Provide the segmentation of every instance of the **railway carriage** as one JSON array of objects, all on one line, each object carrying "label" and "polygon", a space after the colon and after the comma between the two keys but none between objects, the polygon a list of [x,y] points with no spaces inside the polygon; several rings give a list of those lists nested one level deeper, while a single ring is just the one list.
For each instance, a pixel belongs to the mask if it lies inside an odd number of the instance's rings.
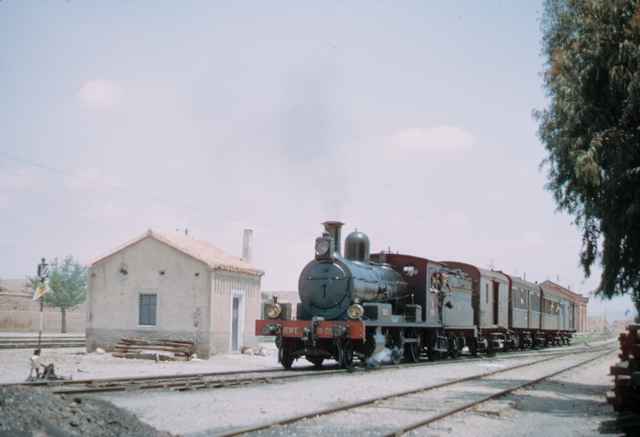
[{"label": "railway carriage", "polygon": [[444,265],[450,268],[462,270],[472,279],[474,321],[479,331],[479,344],[492,349],[504,349],[510,347],[509,332],[509,278],[501,272],[479,268],[470,264],[453,261],[443,261]]},{"label": "railway carriage", "polygon": [[569,344],[571,336],[574,331],[570,325],[569,312],[569,302],[562,293],[555,290],[549,287],[543,288],[541,331],[545,338],[545,345],[554,345]]},{"label": "railway carriage", "polygon": [[507,275],[509,279],[510,290],[509,305],[509,326],[513,336],[514,347],[527,348],[534,346],[536,332],[539,328],[540,312],[539,313],[540,299],[540,286],[513,275]]}]

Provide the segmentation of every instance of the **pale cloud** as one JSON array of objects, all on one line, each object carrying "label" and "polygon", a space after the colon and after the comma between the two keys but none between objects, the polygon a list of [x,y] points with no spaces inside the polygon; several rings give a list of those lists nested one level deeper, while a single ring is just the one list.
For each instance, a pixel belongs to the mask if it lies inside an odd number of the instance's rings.
[{"label": "pale cloud", "polygon": [[472,134],[465,130],[459,127],[443,125],[441,126],[426,128],[408,128],[392,134],[389,141],[392,147],[414,150],[445,151],[470,150],[474,143],[474,138]]},{"label": "pale cloud", "polygon": [[122,221],[126,219],[130,216],[130,209],[112,202],[99,200],[100,201],[93,201],[88,208],[80,210],[80,216],[89,220],[102,223],[106,221],[112,221],[117,220]]},{"label": "pale cloud", "polygon": [[122,90],[119,84],[113,81],[100,79],[96,79],[92,80],[89,80],[83,83],[78,92],[78,97],[81,102],[86,108],[94,110],[105,110],[114,108],[119,104],[122,98]]},{"label": "pale cloud", "polygon": [[545,242],[543,237],[540,233],[533,231],[528,231],[523,234],[522,241],[522,245],[525,247],[536,247],[544,245]]},{"label": "pale cloud", "polygon": [[9,199],[10,201],[9,196],[0,192],[0,208],[5,209],[3,208],[8,208],[10,204]]},{"label": "pale cloud", "polygon": [[468,216],[464,213],[460,211],[450,211],[444,215],[444,219],[443,223],[457,228],[462,227],[467,228],[471,224]]},{"label": "pale cloud", "polygon": [[122,189],[125,187],[119,183],[117,178],[106,174],[95,168],[90,167],[76,171],[71,175],[65,178],[65,184],[67,188],[84,192],[89,191],[94,192],[98,191],[101,192],[112,191],[115,189]]},{"label": "pale cloud", "polygon": [[0,193],[5,193],[5,195],[25,191],[32,191],[36,190],[40,187],[45,186],[47,182],[45,178],[49,174],[45,171],[34,167],[25,167],[21,166],[17,167],[0,169]]}]

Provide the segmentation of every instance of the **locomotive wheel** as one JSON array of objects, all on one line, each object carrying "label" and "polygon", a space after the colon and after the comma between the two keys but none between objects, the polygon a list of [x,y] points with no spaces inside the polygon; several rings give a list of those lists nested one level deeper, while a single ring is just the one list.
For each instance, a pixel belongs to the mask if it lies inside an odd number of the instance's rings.
[{"label": "locomotive wheel", "polygon": [[513,342],[513,348],[514,350],[521,349],[521,345],[520,338],[518,335],[514,335],[512,336]]},{"label": "locomotive wheel", "polygon": [[420,356],[420,351],[421,347],[420,342],[420,337],[413,330],[409,332],[409,338],[413,339],[415,338],[417,342],[412,342],[404,344],[404,357],[407,362],[411,362],[418,363]]},{"label": "locomotive wheel", "polygon": [[391,360],[394,365],[397,365],[401,363],[403,355],[402,351],[398,348],[394,348],[392,351],[391,356]]},{"label": "locomotive wheel", "polygon": [[364,356],[366,359],[370,358],[373,354],[375,350],[376,346],[375,338],[372,334],[368,334],[365,341],[364,345],[361,347],[360,351]]},{"label": "locomotive wheel", "polygon": [[456,337],[449,337],[448,346],[448,353],[450,357],[455,359],[456,358],[460,355],[460,350],[457,339]]},{"label": "locomotive wheel", "polygon": [[477,356],[478,352],[478,342],[476,338],[471,338],[468,342],[468,344],[469,352],[471,356]]},{"label": "locomotive wheel", "polygon": [[314,367],[318,368],[322,367],[322,362],[323,364],[324,358],[322,357],[306,357],[306,359],[314,365]]},{"label": "locomotive wheel", "polygon": [[504,340],[502,351],[503,352],[508,352],[512,350],[512,347],[511,338],[509,335],[505,335]]},{"label": "locomotive wheel", "polygon": [[437,350],[436,352],[437,340],[437,336],[430,336],[432,337],[427,337],[428,345],[427,350],[427,354],[429,361],[435,361],[439,359],[441,357],[439,352]]},{"label": "locomotive wheel", "polygon": [[409,362],[417,363],[419,360],[419,347],[418,343],[407,343],[405,346],[405,359]]},{"label": "locomotive wheel", "polygon": [[347,369],[351,369],[353,366],[353,361],[354,355],[353,346],[350,341],[344,341],[338,348],[338,361],[341,367]]},{"label": "locomotive wheel", "polygon": [[292,355],[288,349],[283,345],[279,348],[278,355],[278,359],[284,368],[288,370],[291,369],[294,359]]}]

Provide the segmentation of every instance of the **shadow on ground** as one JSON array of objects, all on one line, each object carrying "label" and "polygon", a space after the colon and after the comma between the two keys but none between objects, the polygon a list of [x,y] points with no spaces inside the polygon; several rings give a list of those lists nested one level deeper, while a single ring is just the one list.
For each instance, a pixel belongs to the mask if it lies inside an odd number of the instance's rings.
[{"label": "shadow on ground", "polygon": [[[518,392],[517,396],[507,395],[513,401],[513,408],[519,411],[539,413],[561,417],[569,417],[600,416],[605,417],[612,416],[613,410],[606,402],[605,395],[608,389],[607,385],[594,385],[565,382],[545,382],[535,385],[534,389],[525,389],[526,391]],[[526,380],[502,379],[482,380],[482,387],[488,387],[501,390],[526,383]],[[480,391],[469,390],[458,394],[456,398],[468,400],[484,398],[488,394]]]},{"label": "shadow on ground", "polygon": [[[595,417],[601,420],[597,431],[601,434],[608,435],[640,436],[640,415],[632,413],[616,413],[606,401],[605,396],[609,386],[552,381],[540,383],[523,392],[518,392],[517,396],[508,396],[503,399],[511,399],[513,408],[519,411],[539,413],[561,417]],[[525,382],[511,379],[494,379],[482,381],[483,383],[497,389],[504,389]],[[472,391],[468,391],[455,396],[460,398],[483,397],[485,394]]]},{"label": "shadow on ground", "polygon": [[609,434],[618,435],[623,434],[630,437],[640,435],[640,415],[631,413],[615,413],[618,415],[614,419],[603,421],[598,430],[603,434]]}]

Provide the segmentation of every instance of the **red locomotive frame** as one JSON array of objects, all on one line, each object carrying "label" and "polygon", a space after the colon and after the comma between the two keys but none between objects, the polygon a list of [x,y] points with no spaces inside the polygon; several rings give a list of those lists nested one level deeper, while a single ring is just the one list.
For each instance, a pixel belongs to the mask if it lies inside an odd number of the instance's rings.
[{"label": "red locomotive frame", "polygon": [[255,325],[255,331],[256,335],[263,336],[278,335],[284,338],[303,338],[311,335],[312,336],[319,339],[325,339],[346,338],[357,341],[364,341],[366,337],[366,328],[364,322],[359,320],[329,321],[297,320],[289,320],[273,319],[271,320],[256,320]]}]

